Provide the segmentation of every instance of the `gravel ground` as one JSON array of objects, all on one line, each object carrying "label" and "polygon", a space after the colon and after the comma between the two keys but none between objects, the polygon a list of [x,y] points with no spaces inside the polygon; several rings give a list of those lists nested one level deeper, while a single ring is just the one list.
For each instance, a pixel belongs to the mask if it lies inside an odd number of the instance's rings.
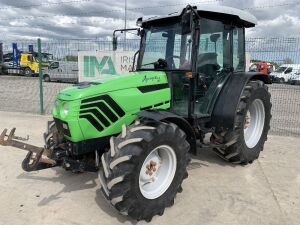
[{"label": "gravel ground", "polygon": [[[47,169],[36,172],[27,173],[22,170],[20,165],[27,152],[9,147],[0,146],[1,159],[0,164],[0,225],[104,225],[115,224],[140,225],[145,224],[166,225],[170,224],[193,225],[300,225],[300,157],[296,157],[299,153],[300,139],[293,137],[270,136],[259,159],[252,164],[246,166],[234,165],[225,162],[209,150],[199,150],[198,156],[194,157],[188,169],[189,177],[183,182],[183,192],[177,195],[175,203],[171,208],[167,208],[163,216],[155,216],[151,223],[137,222],[119,214],[110,207],[99,191],[100,185],[96,173],[73,174],[60,168]],[[30,134],[29,143],[42,146],[44,141],[42,135],[46,126],[46,121],[52,117],[20,113],[0,112],[0,130],[6,128],[17,127],[16,135],[23,136]]]},{"label": "gravel ground", "polygon": [[[299,99],[300,95],[300,86],[287,85],[283,84],[272,84],[269,89],[271,93],[273,106],[272,111],[273,117],[271,123],[271,134],[289,136],[300,136],[300,103]],[[10,76],[0,76],[0,111],[2,111],[36,113],[40,113],[39,98],[39,84],[37,78],[18,77]],[[61,83],[55,83],[53,82],[49,83],[43,82],[45,114],[51,114],[51,112],[55,97],[60,90],[73,84]]]}]

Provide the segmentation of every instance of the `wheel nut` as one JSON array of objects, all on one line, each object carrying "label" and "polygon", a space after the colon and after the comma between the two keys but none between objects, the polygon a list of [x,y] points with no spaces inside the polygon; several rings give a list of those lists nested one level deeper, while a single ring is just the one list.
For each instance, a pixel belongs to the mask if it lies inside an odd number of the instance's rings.
[{"label": "wheel nut", "polygon": [[150,163],[150,165],[155,166],[156,166],[157,163],[156,162],[151,160]]}]

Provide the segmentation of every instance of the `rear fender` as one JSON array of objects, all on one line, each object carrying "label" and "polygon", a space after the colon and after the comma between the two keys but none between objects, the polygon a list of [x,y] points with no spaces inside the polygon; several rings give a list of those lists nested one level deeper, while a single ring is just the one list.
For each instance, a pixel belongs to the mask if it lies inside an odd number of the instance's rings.
[{"label": "rear fender", "polygon": [[211,118],[210,127],[215,127],[218,129],[229,129],[229,130],[233,129],[235,117],[237,109],[241,96],[246,85],[250,80],[260,80],[267,84],[272,84],[271,80],[269,76],[260,73],[242,72],[233,73],[227,81],[223,87],[216,101],[212,114]]},{"label": "rear fender", "polygon": [[191,149],[190,148],[191,153],[196,154],[196,135],[193,128],[192,127],[189,122],[182,117],[179,116],[171,112],[164,110],[150,110],[146,111],[142,111],[138,114],[139,118],[141,118],[146,119],[144,118],[151,119],[157,121],[165,121],[170,122],[175,124],[186,133],[187,137],[187,141],[189,142]]}]

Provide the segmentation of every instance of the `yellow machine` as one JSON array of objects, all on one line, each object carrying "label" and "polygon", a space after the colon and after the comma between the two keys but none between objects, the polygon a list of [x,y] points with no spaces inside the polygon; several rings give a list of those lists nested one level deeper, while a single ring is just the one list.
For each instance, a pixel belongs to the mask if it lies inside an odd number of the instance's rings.
[{"label": "yellow machine", "polygon": [[20,58],[20,66],[24,68],[24,74],[29,76],[33,74],[38,74],[39,72],[39,65],[38,61],[34,55],[32,54],[34,53],[21,53]]},{"label": "yellow machine", "polygon": [[[8,68],[8,74],[13,74],[24,75],[29,77],[33,76],[38,75],[39,71],[39,64],[38,57],[37,53],[25,52],[21,52],[19,55],[19,66],[15,66]],[[47,53],[42,53],[42,67],[44,68],[49,66],[52,61],[50,58],[52,57],[52,55]]]}]

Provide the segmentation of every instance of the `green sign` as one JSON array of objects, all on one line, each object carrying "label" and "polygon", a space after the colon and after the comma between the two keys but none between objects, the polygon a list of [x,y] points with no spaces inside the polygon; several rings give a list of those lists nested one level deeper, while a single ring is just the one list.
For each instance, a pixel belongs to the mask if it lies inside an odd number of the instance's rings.
[{"label": "green sign", "polygon": [[84,77],[95,77],[95,70],[96,70],[101,74],[116,75],[117,73],[113,62],[111,57],[109,56],[103,56],[101,60],[101,58],[99,58],[99,62],[96,56],[84,56]]}]

